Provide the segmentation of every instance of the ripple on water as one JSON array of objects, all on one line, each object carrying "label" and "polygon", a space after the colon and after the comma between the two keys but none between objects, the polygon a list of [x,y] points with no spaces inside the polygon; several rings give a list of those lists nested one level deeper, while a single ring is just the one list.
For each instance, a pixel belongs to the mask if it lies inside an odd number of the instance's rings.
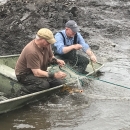
[{"label": "ripple on water", "polygon": [[44,108],[44,110],[53,111],[71,111],[71,110],[73,111],[84,108],[88,107],[89,103],[88,105],[88,99],[86,95],[80,93],[77,93],[73,94],[68,94],[61,97],[62,96],[56,95],[52,96],[46,103],[42,102],[44,103],[41,102],[38,106],[35,107],[38,107],[39,110],[43,110]]},{"label": "ripple on water", "polygon": [[14,125],[14,128],[20,129],[29,128],[36,128],[34,126],[27,124],[18,124]]},{"label": "ripple on water", "polygon": [[0,5],[4,5],[7,1],[8,0],[0,0]]}]

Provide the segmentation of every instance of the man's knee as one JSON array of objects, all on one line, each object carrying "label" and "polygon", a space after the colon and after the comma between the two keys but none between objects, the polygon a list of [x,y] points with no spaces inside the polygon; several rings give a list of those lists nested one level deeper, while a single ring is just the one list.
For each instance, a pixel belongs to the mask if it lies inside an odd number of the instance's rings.
[{"label": "man's knee", "polygon": [[65,83],[65,81],[60,79],[54,79],[49,81],[50,85],[50,87],[55,87],[61,85]]},{"label": "man's knee", "polygon": [[85,61],[87,65],[88,63],[89,65],[89,59],[87,57]]},{"label": "man's knee", "polygon": [[87,57],[80,55],[78,55],[78,62],[82,64],[86,64],[85,65],[89,64],[89,59]]}]

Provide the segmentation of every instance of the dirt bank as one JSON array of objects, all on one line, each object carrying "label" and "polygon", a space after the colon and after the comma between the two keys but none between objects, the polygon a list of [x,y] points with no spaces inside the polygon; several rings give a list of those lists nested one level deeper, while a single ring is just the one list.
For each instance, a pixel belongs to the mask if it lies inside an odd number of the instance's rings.
[{"label": "dirt bank", "polygon": [[76,20],[79,25],[81,29],[82,34],[86,40],[90,45],[95,52],[101,62],[102,58],[106,57],[106,59],[109,59],[108,55],[111,54],[111,51],[115,51],[115,49],[118,44],[119,43],[113,42],[113,39],[127,39],[130,35],[130,4],[129,0],[117,0],[113,1],[109,0],[99,0],[101,1],[91,0],[52,0],[12,0],[0,6],[0,44],[1,46],[0,55],[20,53],[23,47],[34,37],[36,32],[39,28],[46,27],[51,29],[54,33],[63,28],[66,21],[70,19]]}]

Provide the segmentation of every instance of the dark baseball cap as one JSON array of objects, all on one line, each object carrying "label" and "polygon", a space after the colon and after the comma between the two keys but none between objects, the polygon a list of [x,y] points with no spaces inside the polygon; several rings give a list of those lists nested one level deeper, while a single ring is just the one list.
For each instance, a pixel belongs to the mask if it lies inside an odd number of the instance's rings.
[{"label": "dark baseball cap", "polygon": [[71,29],[74,33],[77,33],[79,30],[79,28],[77,24],[74,20],[69,20],[65,25],[65,27],[67,27]]}]

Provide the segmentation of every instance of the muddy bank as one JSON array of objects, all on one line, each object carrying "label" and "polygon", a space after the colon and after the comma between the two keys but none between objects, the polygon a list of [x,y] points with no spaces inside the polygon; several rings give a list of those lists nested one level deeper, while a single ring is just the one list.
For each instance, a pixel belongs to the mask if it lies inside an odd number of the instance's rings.
[{"label": "muddy bank", "polygon": [[44,0],[12,0],[0,6],[0,44],[1,46],[0,55],[20,53],[23,47],[32,39],[39,28],[46,27],[51,29],[54,33],[64,28],[64,23],[70,19],[75,19],[81,28],[81,32],[85,39],[90,45],[95,52],[101,61],[101,57],[107,56],[109,54],[109,50],[115,50],[117,43],[111,40],[120,38],[125,39],[130,36],[130,21],[129,23],[130,15],[130,4],[129,0],[118,0],[114,1],[108,0],[102,0],[98,1],[92,0],[84,1],[86,0],[52,0],[48,0],[50,1]]},{"label": "muddy bank", "polygon": [[65,3],[64,1],[52,1],[54,2],[48,1],[44,1],[40,0],[38,1],[32,0],[28,1],[22,0],[15,0],[13,1],[9,1],[5,4],[0,6],[0,43],[2,47],[2,49],[0,52],[1,55],[8,54],[20,53],[22,48],[33,38],[38,29],[45,27],[50,28],[54,33],[59,29],[63,27],[64,27],[65,22],[69,20],[70,19],[75,19],[77,22],[77,9],[76,5],[70,2]]}]

